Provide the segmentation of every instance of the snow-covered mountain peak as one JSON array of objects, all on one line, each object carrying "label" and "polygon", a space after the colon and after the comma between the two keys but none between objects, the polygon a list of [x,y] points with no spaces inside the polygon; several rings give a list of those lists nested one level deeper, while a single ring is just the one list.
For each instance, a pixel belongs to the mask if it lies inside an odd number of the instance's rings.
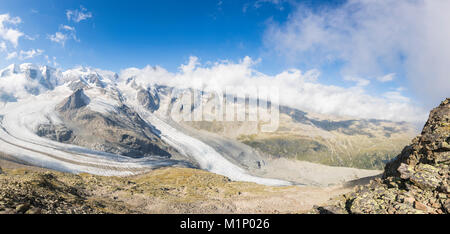
[{"label": "snow-covered mountain peak", "polygon": [[40,66],[29,63],[25,63],[21,64],[12,64],[1,70],[0,71],[0,102],[14,102],[21,98],[25,98],[31,95],[38,95],[46,91],[54,89],[59,83],[60,72],[56,69],[46,66]]},{"label": "snow-covered mountain peak", "polygon": [[118,80],[118,74],[110,71],[101,70],[88,67],[79,66],[75,68],[67,70],[62,73],[62,79],[63,83],[73,82],[80,81],[87,85],[91,86],[104,88],[107,86],[114,86],[116,81]]},{"label": "snow-covered mountain peak", "polygon": [[16,74],[20,72],[20,69],[19,65],[16,64],[12,64],[0,70],[0,77],[4,77],[12,75],[12,74]]}]

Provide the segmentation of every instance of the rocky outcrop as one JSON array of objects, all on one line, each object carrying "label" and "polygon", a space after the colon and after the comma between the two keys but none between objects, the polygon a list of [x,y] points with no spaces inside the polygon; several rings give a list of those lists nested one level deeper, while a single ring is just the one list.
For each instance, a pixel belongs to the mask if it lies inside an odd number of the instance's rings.
[{"label": "rocky outcrop", "polygon": [[431,166],[437,166],[440,170],[446,165],[448,166],[450,159],[450,119],[450,99],[445,99],[440,106],[432,110],[429,118],[423,129],[421,135],[413,140],[413,143],[409,146],[405,147],[400,155],[392,161],[386,165],[384,177],[400,177],[403,179],[410,179],[417,180],[417,174],[414,169],[415,167],[419,167],[428,172],[434,171]]},{"label": "rocky outcrop", "polygon": [[41,124],[43,125],[39,125],[36,133],[39,136],[48,138],[54,141],[63,142],[68,142],[73,139],[73,131],[62,125],[61,125]]},{"label": "rocky outcrop", "polygon": [[84,94],[83,89],[77,89],[74,93],[67,98],[58,108],[59,111],[66,111],[71,110],[78,109],[85,106],[89,104],[89,98]]},{"label": "rocky outcrop", "polygon": [[147,109],[153,112],[154,111],[158,109],[160,104],[160,100],[158,94],[156,93],[152,93],[148,90],[142,89],[141,87],[137,93],[137,99],[140,103],[143,106]]},{"label": "rocky outcrop", "polygon": [[100,75],[96,73],[97,74],[89,74],[89,75],[85,77],[86,81],[96,86],[97,87],[101,88],[105,88],[106,86],[105,84],[101,79]]},{"label": "rocky outcrop", "polygon": [[89,108],[90,98],[85,94],[83,89],[78,89],[56,107],[63,124],[43,124],[39,125],[36,132],[39,136],[48,138],[52,140],[86,147],[90,149],[112,153],[137,158],[148,156],[153,156],[169,158],[178,153],[173,149],[162,141],[158,135],[158,130],[144,121],[134,110],[123,104],[110,113],[102,113],[93,111]]},{"label": "rocky outcrop", "polygon": [[355,191],[338,198],[333,205],[318,207],[314,211],[319,213],[392,214],[405,213],[409,214],[426,213],[435,214],[450,213],[450,201],[449,197],[450,193],[449,183],[450,175],[449,171],[450,159],[450,98],[448,98],[436,108],[432,110],[420,136],[416,137],[411,144],[403,149],[402,153],[386,165],[383,177],[378,179],[372,180],[368,185],[356,187]]}]

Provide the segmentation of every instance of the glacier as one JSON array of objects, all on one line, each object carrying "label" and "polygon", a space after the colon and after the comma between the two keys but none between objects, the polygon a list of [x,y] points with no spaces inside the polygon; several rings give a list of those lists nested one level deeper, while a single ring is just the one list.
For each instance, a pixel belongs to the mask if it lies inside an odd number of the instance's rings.
[{"label": "glacier", "polygon": [[[98,175],[113,176],[124,176],[142,173],[156,168],[175,165],[176,161],[169,159],[157,159],[153,157],[134,158],[88,149],[84,147],[54,141],[36,135],[36,128],[41,124],[57,124],[62,122],[55,110],[56,106],[73,93],[71,87],[78,82],[91,88],[87,89],[85,93],[90,99],[87,107],[93,111],[107,114],[115,112],[122,102],[133,109],[146,121],[158,129],[161,139],[176,149],[181,153],[195,160],[202,169],[215,173],[226,176],[235,181],[245,181],[274,186],[291,185],[288,181],[258,177],[250,174],[239,166],[234,164],[207,144],[172,127],[164,118],[142,107],[136,100],[136,90],[127,85],[124,81],[120,81],[118,75],[112,72],[89,68],[80,67],[62,72],[47,66],[40,67],[32,64],[11,65],[0,71],[0,148],[2,152],[17,158],[33,165],[66,172],[77,173],[85,172]],[[123,100],[116,100],[108,93],[119,93]]]}]

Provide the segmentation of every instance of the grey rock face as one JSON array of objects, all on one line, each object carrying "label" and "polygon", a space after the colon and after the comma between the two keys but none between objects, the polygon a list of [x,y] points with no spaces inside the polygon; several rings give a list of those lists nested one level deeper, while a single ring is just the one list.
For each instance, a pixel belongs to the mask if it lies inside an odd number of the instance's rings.
[{"label": "grey rock face", "polygon": [[67,99],[63,104],[58,107],[59,111],[65,112],[65,111],[78,109],[85,106],[89,104],[89,98],[84,94],[83,89],[78,89],[70,96]]},{"label": "grey rock face", "polygon": [[118,107],[115,112],[107,113],[101,113],[93,111],[87,107],[90,101],[88,97],[84,93],[82,89],[78,89],[61,103],[56,107],[65,126],[45,125],[39,126],[37,134],[53,140],[83,146],[95,150],[107,152],[137,158],[147,156],[156,156],[170,158],[176,151],[162,141],[158,135],[158,131],[142,119],[136,112],[125,105]]},{"label": "grey rock face", "polygon": [[39,136],[48,138],[55,141],[62,142],[69,142],[72,138],[73,140],[73,131],[64,126],[60,125],[57,125],[46,124],[38,126],[37,135]]},{"label": "grey rock face", "polygon": [[106,86],[104,82],[102,81],[101,80],[100,76],[97,74],[91,74],[87,76],[86,79],[88,82],[93,84],[97,87],[104,88]]},{"label": "grey rock face", "polygon": [[36,79],[38,75],[38,71],[35,69],[29,68],[31,69],[27,69],[25,72],[26,76],[32,79]]},{"label": "grey rock face", "polygon": [[401,166],[402,162],[412,168],[421,164],[427,164],[434,165],[432,164],[444,165],[450,163],[450,149],[448,149],[446,145],[450,142],[450,98],[449,98],[442,102],[440,106],[431,111],[429,118],[424,127],[420,136],[414,139],[412,145],[405,147],[401,154],[394,160],[387,164],[384,175],[385,177],[394,176],[401,176],[401,172],[397,169]]},{"label": "grey rock face", "polygon": [[80,80],[76,81],[74,81],[69,84],[68,87],[73,91],[77,91],[75,90],[82,89],[88,87],[88,85],[84,82]]},{"label": "grey rock face", "polygon": [[[387,164],[382,179],[372,180],[369,185],[363,186],[358,186],[353,193],[345,195],[338,200],[336,206],[345,209],[348,213],[401,214],[427,213],[436,214],[449,213],[450,197],[449,189],[450,168],[450,151],[446,147],[446,143],[450,142],[450,97],[442,102],[440,106],[432,110],[429,118],[423,129],[421,135],[414,139],[411,145],[405,147],[401,154]],[[323,207],[316,209],[319,213],[325,210],[330,210]]]},{"label": "grey rock face", "polygon": [[158,94],[156,93],[152,94],[149,90],[146,90],[141,88],[138,92],[137,94],[137,98],[140,104],[152,112],[158,109],[160,104],[160,100]]},{"label": "grey rock face", "polygon": [[53,74],[55,71],[54,69],[47,66],[45,66],[45,71],[43,73],[41,78],[39,82],[45,87],[48,89],[52,89],[54,88],[54,84],[52,83],[51,78]]}]

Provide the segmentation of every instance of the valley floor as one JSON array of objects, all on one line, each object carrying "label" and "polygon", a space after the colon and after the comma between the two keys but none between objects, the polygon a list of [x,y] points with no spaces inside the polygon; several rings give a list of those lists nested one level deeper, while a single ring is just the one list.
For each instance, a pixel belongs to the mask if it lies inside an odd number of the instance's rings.
[{"label": "valley floor", "polygon": [[75,174],[56,172],[30,166],[26,166],[3,154],[0,158],[0,166],[3,171],[0,175],[0,213],[304,213],[316,206],[326,203],[329,199],[351,191],[353,186],[366,180],[358,180],[341,186],[323,187],[295,186],[274,187],[245,182],[234,182],[223,176],[201,170],[182,168],[161,168],[138,176],[116,177],[97,176],[89,174]]}]

